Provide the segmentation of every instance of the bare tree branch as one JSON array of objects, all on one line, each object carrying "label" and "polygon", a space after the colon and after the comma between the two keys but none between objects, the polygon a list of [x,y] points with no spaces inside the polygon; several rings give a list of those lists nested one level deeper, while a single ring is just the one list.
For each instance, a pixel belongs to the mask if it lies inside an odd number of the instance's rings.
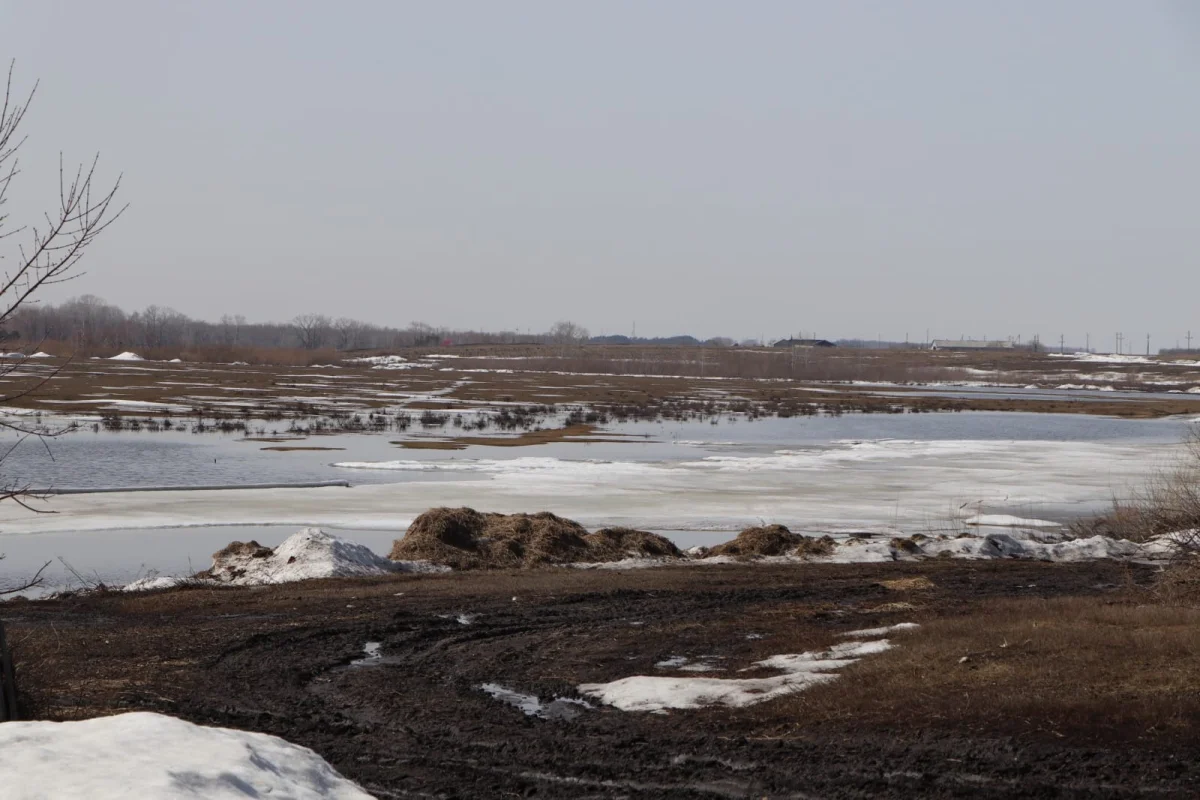
[{"label": "bare tree branch", "polygon": [[[71,280],[82,274],[77,268],[89,248],[104,231],[123,214],[125,207],[116,207],[114,203],[121,181],[119,175],[109,189],[97,185],[98,154],[87,164],[80,164],[71,173],[59,157],[59,203],[54,212],[43,214],[43,223],[7,229],[9,192],[19,172],[17,154],[24,140],[19,131],[37,90],[37,84],[23,97],[13,92],[14,61],[8,69],[0,115],[0,242],[17,236],[17,257],[11,261],[0,251],[0,263],[11,264],[0,273],[0,328],[10,321],[19,308],[36,301],[35,296],[45,287]],[[0,366],[0,376],[5,377],[24,372],[31,380],[0,397],[0,405],[10,405],[39,391],[67,365],[61,364],[42,374],[27,355]],[[17,441],[0,453],[0,466],[27,440],[34,437],[50,452],[45,438],[60,435],[71,428],[54,431],[42,425],[28,425],[0,419],[0,430],[17,433]],[[46,500],[45,495],[32,491],[30,485],[9,479],[0,486],[0,502],[11,501],[34,513],[54,513],[31,505],[33,500]],[[48,562],[31,577],[14,585],[0,585],[0,597],[41,585]]]}]

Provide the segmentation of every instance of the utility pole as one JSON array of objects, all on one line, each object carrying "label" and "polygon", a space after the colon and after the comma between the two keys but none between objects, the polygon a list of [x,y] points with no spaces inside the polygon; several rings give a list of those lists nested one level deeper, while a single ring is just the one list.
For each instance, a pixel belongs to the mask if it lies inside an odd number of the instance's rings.
[{"label": "utility pole", "polygon": [[1121,354],[1122,350],[1121,345],[1123,337],[1122,333],[1118,332],[1115,337],[1116,343],[1116,353]]},{"label": "utility pole", "polygon": [[1060,354],[1065,354],[1065,335],[1060,333]]},{"label": "utility pole", "polygon": [[1090,345],[1090,333],[1085,334],[1086,339],[1085,352],[1091,352]]},{"label": "utility pole", "polygon": [[1190,352],[1192,348],[1191,347],[1192,335],[1190,330],[1189,330],[1186,337],[1188,351]]},{"label": "utility pole", "polygon": [[1146,356],[1150,356],[1150,345],[1151,335],[1148,333],[1146,337]]}]

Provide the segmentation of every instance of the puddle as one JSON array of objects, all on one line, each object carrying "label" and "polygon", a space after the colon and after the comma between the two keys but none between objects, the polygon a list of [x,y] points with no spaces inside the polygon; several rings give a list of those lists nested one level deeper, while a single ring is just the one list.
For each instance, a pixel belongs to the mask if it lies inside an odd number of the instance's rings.
[{"label": "puddle", "polygon": [[365,644],[363,650],[364,656],[350,662],[350,666],[371,666],[380,664],[383,660],[382,651],[382,642],[371,642]]},{"label": "puddle", "polygon": [[535,695],[523,694],[494,683],[486,683],[477,687],[493,698],[520,710],[526,715],[548,720],[570,721],[577,717],[585,710],[590,710],[594,707],[586,701],[568,698],[557,698],[545,704]]}]

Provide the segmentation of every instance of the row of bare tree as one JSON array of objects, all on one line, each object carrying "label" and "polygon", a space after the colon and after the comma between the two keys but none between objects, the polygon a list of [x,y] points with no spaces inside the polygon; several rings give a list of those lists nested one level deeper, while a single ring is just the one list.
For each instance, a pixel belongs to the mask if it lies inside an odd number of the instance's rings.
[{"label": "row of bare tree", "polygon": [[84,295],[57,305],[26,305],[13,311],[5,322],[1,339],[11,347],[45,341],[68,342],[82,350],[188,347],[212,345],[271,348],[298,347],[310,350],[333,348],[344,351],[438,345],[448,341],[457,344],[538,343],[574,343],[588,340],[587,330],[571,322],[556,323],[548,333],[527,334],[454,330],[416,321],[404,328],[380,326],[349,318],[334,318],[316,313],[299,315],[287,323],[249,323],[243,315],[225,315],[217,322],[195,320],[171,308],[155,305],[130,313],[94,295]]}]

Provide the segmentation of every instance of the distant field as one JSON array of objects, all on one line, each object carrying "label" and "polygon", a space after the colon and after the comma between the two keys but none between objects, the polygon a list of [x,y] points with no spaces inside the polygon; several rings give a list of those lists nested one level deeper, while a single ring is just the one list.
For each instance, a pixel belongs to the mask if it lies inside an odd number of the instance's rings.
[{"label": "distant field", "polygon": [[[48,412],[126,417],[183,417],[280,419],[442,411],[525,406],[586,407],[619,418],[700,416],[734,412],[788,416],[817,413],[989,410],[1103,414],[1130,417],[1156,417],[1200,411],[1200,361],[1119,358],[1110,362],[1028,353],[960,353],[915,351],[823,350],[788,351],[741,348],[488,346],[403,351],[368,362],[347,358],[308,367],[152,361],[30,359],[0,381],[4,392],[19,396],[9,405]],[[998,387],[985,397],[919,396],[916,389],[931,386],[943,391],[959,387]],[[1035,396],[998,396],[1003,388],[1052,390]],[[1102,390],[1115,394],[1079,402],[1079,392]],[[1156,393],[1156,397],[1120,397],[1121,392]]]}]

